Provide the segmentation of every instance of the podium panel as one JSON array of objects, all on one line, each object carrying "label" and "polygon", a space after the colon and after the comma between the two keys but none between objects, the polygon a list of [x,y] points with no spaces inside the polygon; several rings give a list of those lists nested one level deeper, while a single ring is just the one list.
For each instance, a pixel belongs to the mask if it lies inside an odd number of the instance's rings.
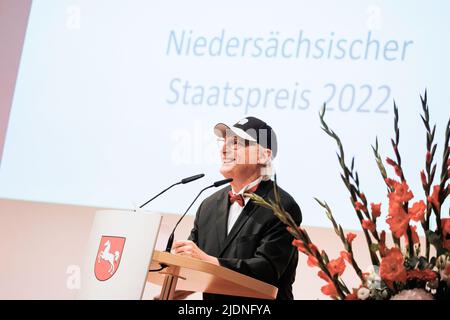
[{"label": "podium panel", "polygon": [[165,264],[169,267],[159,272],[150,272],[147,280],[151,283],[162,286],[161,295],[161,299],[172,299],[175,290],[181,290],[212,293],[245,297],[265,299],[276,299],[278,289],[274,286],[224,267],[215,265],[211,263],[188,257],[176,255],[166,252],[154,251],[151,267],[153,269],[158,267],[161,262]]},{"label": "podium panel", "polygon": [[81,273],[81,287],[76,299],[141,299],[145,285],[148,271],[161,221],[161,214],[142,211],[101,210],[96,213],[90,235]]}]

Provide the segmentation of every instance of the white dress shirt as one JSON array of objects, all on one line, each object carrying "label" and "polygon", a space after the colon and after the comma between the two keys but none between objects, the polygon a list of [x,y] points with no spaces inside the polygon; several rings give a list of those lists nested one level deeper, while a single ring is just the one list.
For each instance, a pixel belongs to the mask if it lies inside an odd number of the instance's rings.
[{"label": "white dress shirt", "polygon": [[[251,198],[245,197],[244,198],[244,207],[241,207],[237,201],[236,201],[230,205],[228,219],[227,233],[228,235],[234,225],[239,216],[250,199]],[[245,191],[246,191],[257,185],[261,182],[262,178],[263,177],[259,177],[259,178],[249,184],[243,188],[237,193],[232,189],[233,194],[239,194],[243,195]]]}]

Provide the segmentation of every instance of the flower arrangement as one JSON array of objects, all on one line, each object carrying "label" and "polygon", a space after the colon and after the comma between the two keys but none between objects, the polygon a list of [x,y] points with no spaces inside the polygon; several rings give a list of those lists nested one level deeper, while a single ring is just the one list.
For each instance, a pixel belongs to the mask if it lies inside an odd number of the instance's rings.
[{"label": "flower arrangement", "polygon": [[[435,158],[437,145],[434,141],[436,125],[431,126],[426,92],[421,98],[423,114],[421,117],[426,130],[426,146],[425,167],[420,173],[424,195],[423,200],[414,200],[414,194],[410,189],[402,168],[399,147],[399,118],[398,109],[394,101],[394,126],[395,136],[391,141],[395,157],[386,159],[386,163],[392,167],[396,175],[395,179],[388,177],[386,168],[380,156],[377,139],[372,148],[377,165],[387,189],[388,206],[386,221],[389,226],[393,244],[390,248],[386,243],[386,231],[378,232],[377,223],[382,214],[381,203],[370,202],[361,189],[358,174],[354,167],[354,157],[348,167],[345,157],[344,149],[339,137],[325,122],[325,104],[319,113],[323,131],[334,139],[339,149],[337,156],[342,170],[341,178],[350,195],[350,200],[363,231],[373,268],[372,272],[363,272],[354,257],[352,243],[356,235],[350,232],[345,233],[341,225],[336,222],[331,209],[326,202],[315,198],[318,204],[323,208],[343,246],[340,256],[331,260],[326,252],[315,245],[304,228],[297,226],[289,214],[282,207],[275,182],[275,199],[267,201],[255,194],[247,194],[256,204],[272,209],[275,215],[287,226],[287,230],[295,237],[293,243],[299,251],[308,257],[307,266],[320,268],[317,275],[327,283],[321,289],[322,293],[334,299],[350,300],[383,299],[450,299],[450,217],[442,218],[441,210],[450,190],[449,180],[450,172],[449,144],[450,134],[450,118],[447,124],[439,181],[434,184],[437,165]],[[341,277],[347,265],[351,266],[361,282],[359,288],[348,288]],[[421,224],[426,237],[425,248],[421,248],[416,226],[411,223]]]}]

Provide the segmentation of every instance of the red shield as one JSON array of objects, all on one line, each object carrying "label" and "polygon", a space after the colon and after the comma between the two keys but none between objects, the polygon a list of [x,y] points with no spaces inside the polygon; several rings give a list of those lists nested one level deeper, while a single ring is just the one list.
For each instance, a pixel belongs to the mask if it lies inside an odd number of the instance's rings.
[{"label": "red shield", "polygon": [[126,238],[122,237],[110,236],[102,236],[99,247],[96,259],[94,268],[94,272],[96,277],[99,281],[104,281],[110,279],[114,275],[118,268],[120,263],[123,251]]}]

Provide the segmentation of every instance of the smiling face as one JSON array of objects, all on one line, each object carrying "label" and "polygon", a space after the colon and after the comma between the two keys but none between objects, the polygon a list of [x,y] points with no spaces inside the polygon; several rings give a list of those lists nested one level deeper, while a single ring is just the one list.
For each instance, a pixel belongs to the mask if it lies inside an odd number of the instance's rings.
[{"label": "smiling face", "polygon": [[261,169],[269,159],[271,155],[271,151],[263,148],[256,143],[246,140],[234,135],[228,136],[223,139],[221,147],[221,156],[222,164],[219,172],[226,178],[230,178],[244,180],[250,177],[257,177],[260,175]]}]

